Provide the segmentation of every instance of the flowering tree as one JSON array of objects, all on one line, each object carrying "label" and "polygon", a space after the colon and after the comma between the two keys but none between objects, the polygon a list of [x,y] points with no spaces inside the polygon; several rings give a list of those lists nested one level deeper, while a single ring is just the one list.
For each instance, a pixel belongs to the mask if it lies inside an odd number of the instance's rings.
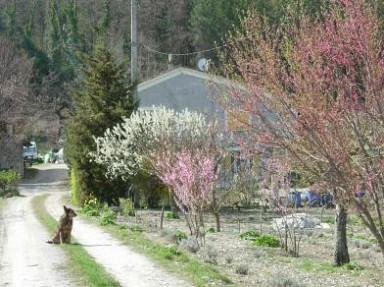
[{"label": "flowering tree", "polygon": [[[296,18],[292,21],[287,21],[276,29],[267,26],[263,20],[252,13],[243,22],[243,32],[235,35],[228,42],[231,58],[227,68],[241,76],[248,89],[247,93],[234,89],[223,102],[227,109],[245,111],[252,116],[249,130],[254,142],[274,149],[273,155],[275,160],[295,171],[313,180],[332,191],[337,204],[334,263],[340,265],[349,261],[346,237],[346,221],[348,208],[354,209],[360,217],[364,225],[372,232],[384,256],[384,220],[383,216],[384,184],[383,164],[384,128],[384,73],[383,46],[381,28],[381,23],[366,1],[341,0],[329,2],[321,17],[314,20],[306,16]],[[366,197],[356,198],[354,191],[363,184],[366,188]]]},{"label": "flowering tree", "polygon": [[199,150],[215,151],[217,148],[216,142],[220,140],[219,135],[212,133],[216,128],[214,123],[207,121],[203,115],[199,113],[186,110],[179,112],[161,107],[150,110],[139,110],[133,113],[129,118],[125,118],[123,122],[106,131],[103,137],[95,138],[97,146],[97,151],[92,155],[96,162],[106,165],[108,169],[109,176],[127,178],[135,175],[144,170],[150,173],[154,173],[156,160],[156,151],[167,151],[173,156],[183,148]]},{"label": "flowering tree", "polygon": [[204,151],[197,150],[196,151],[186,149],[174,154],[164,153],[156,155],[155,166],[156,172],[158,176],[166,185],[170,187],[176,203],[179,208],[185,215],[191,235],[199,239],[203,238],[204,234],[204,225],[203,216],[204,208],[209,201],[216,181],[218,177],[218,171],[216,167],[217,160],[213,154],[205,154]]},{"label": "flowering tree", "polygon": [[96,138],[97,150],[93,155],[96,162],[106,165],[110,176],[127,178],[135,176],[144,171],[157,176],[168,186],[179,208],[186,216],[191,233],[197,237],[201,236],[200,225],[203,224],[202,213],[209,197],[213,190],[213,186],[217,176],[217,166],[221,157],[222,151],[219,144],[222,140],[215,123],[207,120],[202,114],[186,110],[179,112],[164,108],[156,108],[152,110],[138,110],[120,124],[105,132],[104,137]]}]

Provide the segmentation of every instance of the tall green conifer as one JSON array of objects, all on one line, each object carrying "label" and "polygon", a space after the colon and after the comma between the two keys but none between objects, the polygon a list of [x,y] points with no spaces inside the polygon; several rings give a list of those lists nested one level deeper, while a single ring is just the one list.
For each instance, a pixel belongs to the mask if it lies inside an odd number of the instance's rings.
[{"label": "tall green conifer", "polygon": [[101,201],[111,203],[115,203],[120,196],[125,192],[126,186],[124,182],[117,180],[111,181],[105,177],[105,170],[102,166],[90,161],[89,153],[96,150],[96,145],[93,137],[102,136],[107,128],[110,128],[122,121],[122,117],[129,117],[136,108],[138,104],[133,102],[133,87],[128,85],[124,76],[125,70],[121,64],[116,63],[110,51],[103,45],[98,45],[93,55],[85,57],[85,67],[82,69],[83,77],[78,86],[71,94],[75,107],[71,122],[67,127],[67,143],[66,150],[70,166],[73,170],[72,174],[76,177],[76,185],[78,188],[78,199],[82,205],[89,197],[95,197]]}]

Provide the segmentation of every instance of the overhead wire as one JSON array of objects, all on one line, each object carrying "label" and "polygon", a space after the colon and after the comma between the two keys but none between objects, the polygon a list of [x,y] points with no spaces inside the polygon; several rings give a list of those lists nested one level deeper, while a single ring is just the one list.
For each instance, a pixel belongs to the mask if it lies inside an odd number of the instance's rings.
[{"label": "overhead wire", "polygon": [[194,55],[202,53],[208,52],[226,47],[228,45],[226,44],[225,44],[207,49],[202,50],[198,51],[182,53],[176,53],[159,51],[148,46],[141,42],[140,43],[141,45],[149,51],[160,55],[164,55],[181,56]]}]

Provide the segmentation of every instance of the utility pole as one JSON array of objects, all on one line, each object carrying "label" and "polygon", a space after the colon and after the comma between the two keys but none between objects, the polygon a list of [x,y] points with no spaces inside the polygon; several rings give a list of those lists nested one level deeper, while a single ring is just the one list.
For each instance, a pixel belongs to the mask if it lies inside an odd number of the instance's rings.
[{"label": "utility pole", "polygon": [[[138,49],[137,28],[137,1],[139,0],[131,0],[131,83],[134,84],[137,82],[138,78]],[[135,87],[133,98],[134,96],[134,102],[136,103],[138,99],[137,90],[137,86]]]}]

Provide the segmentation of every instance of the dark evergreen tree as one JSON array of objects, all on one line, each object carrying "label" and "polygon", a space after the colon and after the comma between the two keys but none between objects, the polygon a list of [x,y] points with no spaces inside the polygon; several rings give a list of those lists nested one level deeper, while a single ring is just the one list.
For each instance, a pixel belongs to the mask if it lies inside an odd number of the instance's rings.
[{"label": "dark evergreen tree", "polygon": [[105,168],[91,161],[89,153],[96,150],[96,144],[93,137],[102,136],[107,128],[110,128],[122,121],[122,117],[129,117],[133,111],[137,108],[137,102],[134,102],[133,93],[133,86],[128,84],[124,76],[126,72],[122,65],[117,63],[114,59],[110,51],[103,45],[97,47],[93,55],[85,57],[82,77],[77,88],[70,94],[74,103],[74,111],[70,122],[67,126],[67,135],[66,152],[73,176],[75,176],[76,183],[79,203],[82,204],[89,198],[94,197],[98,199],[102,202],[113,203],[117,203],[118,198],[122,196],[127,188],[126,183],[120,180],[112,180],[105,177],[106,172]]}]

